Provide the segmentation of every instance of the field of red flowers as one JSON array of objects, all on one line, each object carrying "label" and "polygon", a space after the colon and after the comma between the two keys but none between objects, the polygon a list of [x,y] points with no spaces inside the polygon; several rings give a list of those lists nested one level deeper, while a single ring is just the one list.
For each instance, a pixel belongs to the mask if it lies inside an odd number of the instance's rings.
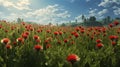
[{"label": "field of red flowers", "polygon": [[0,41],[1,39],[0,48],[0,67],[119,67],[120,59],[120,40],[119,35],[120,37],[120,32],[119,21],[115,21],[107,26],[105,27],[85,27],[81,26],[75,27],[65,27],[49,26],[45,26],[34,24],[28,24],[24,22],[18,23],[10,23],[5,21],[1,21],[0,24]]}]

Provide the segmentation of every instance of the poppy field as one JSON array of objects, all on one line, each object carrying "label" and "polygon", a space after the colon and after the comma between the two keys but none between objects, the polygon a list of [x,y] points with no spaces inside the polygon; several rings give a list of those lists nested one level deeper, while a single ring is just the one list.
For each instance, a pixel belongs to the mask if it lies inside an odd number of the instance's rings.
[{"label": "poppy field", "polygon": [[5,21],[0,21],[0,41],[1,39],[0,48],[0,67],[119,67],[120,59],[120,32],[119,21],[114,20],[111,24],[103,27],[86,27],[82,26],[72,27],[65,27],[53,26],[45,25],[45,26],[37,24],[29,24],[24,22],[18,23],[12,23]]}]

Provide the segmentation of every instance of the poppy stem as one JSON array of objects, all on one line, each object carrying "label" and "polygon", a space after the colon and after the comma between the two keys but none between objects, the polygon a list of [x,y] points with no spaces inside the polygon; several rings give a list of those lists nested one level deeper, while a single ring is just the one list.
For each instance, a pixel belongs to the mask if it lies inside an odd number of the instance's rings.
[{"label": "poppy stem", "polygon": [[74,64],[72,62],[72,67],[74,67]]}]

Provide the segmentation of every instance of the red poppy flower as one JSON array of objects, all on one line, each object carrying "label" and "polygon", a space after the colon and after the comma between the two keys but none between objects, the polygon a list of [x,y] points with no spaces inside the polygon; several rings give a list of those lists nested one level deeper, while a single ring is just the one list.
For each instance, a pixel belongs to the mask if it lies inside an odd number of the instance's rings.
[{"label": "red poppy flower", "polygon": [[101,39],[97,39],[96,41],[97,43],[101,43],[103,41]]},{"label": "red poppy flower", "polygon": [[24,33],[24,34],[29,35],[29,32],[27,31],[25,32]]},{"label": "red poppy flower", "polygon": [[77,33],[73,35],[77,38],[78,36],[79,38],[79,34]]},{"label": "red poppy flower", "polygon": [[74,32],[71,32],[72,35],[76,34],[76,32],[72,31]]},{"label": "red poppy flower", "polygon": [[68,39],[66,39],[65,38],[64,43],[67,43],[68,41]]},{"label": "red poppy flower", "polygon": [[13,45],[17,45],[17,44],[16,40],[14,43],[13,41]]},{"label": "red poppy flower", "polygon": [[84,33],[84,30],[80,30],[81,33]]},{"label": "red poppy flower", "polygon": [[49,33],[52,31],[50,30],[45,31],[48,33]]},{"label": "red poppy flower", "polygon": [[40,33],[41,31],[42,30],[38,29],[37,32]]},{"label": "red poppy flower", "polygon": [[117,21],[112,22],[115,24],[113,25],[118,25],[120,23]]},{"label": "red poppy flower", "polygon": [[110,26],[112,29],[113,25],[114,24],[109,24],[109,28]]},{"label": "red poppy flower", "polygon": [[77,31],[79,31],[80,30],[78,26],[77,28],[74,29]]},{"label": "red poppy flower", "polygon": [[46,48],[50,48],[51,46],[51,44],[47,44],[46,47]]},{"label": "red poppy flower", "polygon": [[37,40],[38,38],[39,40],[39,36],[38,35],[34,35],[33,39]]},{"label": "red poppy flower", "polygon": [[36,45],[35,44],[34,49],[38,51],[43,49],[44,48],[40,45]]},{"label": "red poppy flower", "polygon": [[59,35],[62,35],[64,33],[61,31],[59,31]]},{"label": "red poppy flower", "polygon": [[16,41],[19,42],[23,43],[24,41],[24,39],[20,37],[21,38],[17,38]]},{"label": "red poppy flower", "polygon": [[37,39],[36,42],[39,43],[42,41],[39,39]]},{"label": "red poppy flower", "polygon": [[10,39],[8,38],[3,38],[1,41],[1,43],[8,44],[10,43]]},{"label": "red poppy flower", "polygon": [[34,29],[35,28],[30,28],[30,31],[33,31]]},{"label": "red poppy flower", "polygon": [[7,44],[6,47],[7,49],[11,49],[13,47],[9,44]]},{"label": "red poppy flower", "polygon": [[54,35],[58,35],[60,33],[58,32],[54,32]]},{"label": "red poppy flower", "polygon": [[112,42],[112,46],[115,46],[117,43],[113,41]]},{"label": "red poppy flower", "polygon": [[118,36],[114,36],[115,39],[118,39]]},{"label": "red poppy flower", "polygon": [[81,59],[75,54],[71,54],[67,56],[67,61],[73,64],[75,62],[79,61]]},{"label": "red poppy flower", "polygon": [[43,41],[47,44],[48,42],[49,44],[49,40],[48,40]]},{"label": "red poppy flower", "polygon": [[112,40],[114,39],[114,35],[112,35],[108,37]]},{"label": "red poppy flower", "polygon": [[103,47],[104,45],[102,43],[98,43],[96,46],[99,48]]},{"label": "red poppy flower", "polygon": [[28,35],[23,33],[22,36],[25,40],[26,39],[28,38]]},{"label": "red poppy flower", "polygon": [[22,25],[25,25],[25,22],[21,22]]},{"label": "red poppy flower", "polygon": [[112,35],[108,37],[112,40],[117,40],[118,38],[118,36],[114,35]]},{"label": "red poppy flower", "polygon": [[2,25],[0,25],[0,30],[2,27]]}]

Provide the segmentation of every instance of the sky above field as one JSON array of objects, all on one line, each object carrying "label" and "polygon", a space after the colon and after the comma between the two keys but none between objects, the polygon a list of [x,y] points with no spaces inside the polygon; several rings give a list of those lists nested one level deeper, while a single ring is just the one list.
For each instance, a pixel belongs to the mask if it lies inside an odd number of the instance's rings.
[{"label": "sky above field", "polygon": [[19,17],[24,19],[25,21],[29,21],[36,22],[42,24],[48,24],[50,22],[54,24],[58,23],[62,23],[70,21],[74,21],[76,19],[79,21],[81,21],[81,17],[83,14],[87,17],[91,16],[95,16],[98,18],[96,19],[101,19],[107,16],[111,16],[112,18],[119,17],[120,17],[120,0],[0,0],[0,19],[5,19],[9,21],[12,21]]}]

